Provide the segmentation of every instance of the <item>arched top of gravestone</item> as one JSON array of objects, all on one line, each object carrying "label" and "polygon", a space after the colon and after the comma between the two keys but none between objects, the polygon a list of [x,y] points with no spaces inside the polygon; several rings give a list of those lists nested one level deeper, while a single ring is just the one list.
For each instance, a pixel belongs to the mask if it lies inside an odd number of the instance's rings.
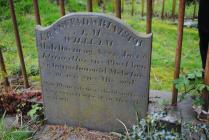
[{"label": "arched top of gravestone", "polygon": [[[139,33],[134,30],[128,25],[122,22],[122,20],[121,20],[116,17],[103,14],[99,13],[91,13],[85,12],[87,13],[74,13],[68,14],[62,17],[49,26],[45,27],[43,27],[39,25],[36,26],[36,31],[42,32],[53,31],[53,28],[58,26],[61,27],[61,24],[67,26],[67,24],[71,22],[74,20],[75,24],[79,25],[80,24],[88,24],[84,22],[89,22],[90,25],[91,22],[92,22],[92,26],[98,26],[102,23],[99,22],[103,20],[114,24],[115,25],[119,26],[120,28],[124,29],[128,32],[136,37],[147,39],[146,38],[148,39],[152,37],[152,33],[149,34]],[[85,18],[88,19],[92,18],[97,19],[97,21],[81,21]],[[54,32],[58,32],[55,28],[54,31]],[[69,26],[70,24],[68,26],[68,28],[74,28]],[[80,19],[80,21],[75,21],[79,19]],[[53,32],[50,33],[53,34]],[[106,26],[108,26],[107,24]]]}]

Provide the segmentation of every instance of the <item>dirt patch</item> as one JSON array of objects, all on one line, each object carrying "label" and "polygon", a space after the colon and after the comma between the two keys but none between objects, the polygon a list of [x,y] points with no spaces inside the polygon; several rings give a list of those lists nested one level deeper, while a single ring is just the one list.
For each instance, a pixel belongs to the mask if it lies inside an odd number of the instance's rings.
[{"label": "dirt patch", "polygon": [[98,132],[100,131],[87,130],[86,128],[82,128],[78,127],[77,128],[71,127],[69,127],[65,125],[45,125],[39,132],[38,131],[34,137],[35,140],[119,140],[119,137],[111,135],[110,133]]}]

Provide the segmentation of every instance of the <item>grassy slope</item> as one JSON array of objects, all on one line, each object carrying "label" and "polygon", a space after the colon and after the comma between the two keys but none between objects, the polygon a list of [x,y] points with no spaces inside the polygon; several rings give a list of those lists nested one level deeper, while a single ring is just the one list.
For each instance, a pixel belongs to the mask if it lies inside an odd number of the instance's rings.
[{"label": "grassy slope", "polygon": [[[162,21],[158,19],[153,19],[153,33],[154,37],[153,42],[153,46],[151,74],[151,89],[166,90],[170,90],[172,86],[173,73],[174,67],[175,51],[177,35],[177,26],[172,24],[168,21]],[[17,16],[23,49],[28,73],[32,73],[33,69],[38,69],[37,52],[35,45],[35,37],[34,30],[35,24],[33,12],[21,16],[17,9]],[[5,62],[9,73],[15,73],[16,69],[18,68],[19,62],[16,51],[16,46],[12,28],[11,19],[7,19],[0,23],[0,36],[1,40],[0,45],[4,45],[4,50]],[[181,68],[185,71],[191,70],[196,68],[200,68],[200,59],[198,47],[198,34],[196,29],[185,28],[184,33],[184,37],[182,57],[182,66]],[[49,25],[59,18],[59,9],[56,5],[44,0],[40,0],[39,7],[40,5],[40,13],[43,27]],[[130,5],[126,5],[125,8],[126,14],[123,14],[123,20],[132,27],[139,32],[145,32],[146,27],[145,24],[145,20],[140,19],[140,13],[139,5],[136,5],[136,15],[132,17],[129,14],[130,9]],[[39,76],[30,76],[30,81],[39,81]],[[101,11],[98,7],[94,7],[94,11],[101,12]],[[107,9],[112,9],[109,5]],[[160,9],[158,6],[154,9]],[[19,5],[14,5],[17,7]],[[111,14],[110,12],[106,14]],[[189,10],[190,16],[191,14]]]}]

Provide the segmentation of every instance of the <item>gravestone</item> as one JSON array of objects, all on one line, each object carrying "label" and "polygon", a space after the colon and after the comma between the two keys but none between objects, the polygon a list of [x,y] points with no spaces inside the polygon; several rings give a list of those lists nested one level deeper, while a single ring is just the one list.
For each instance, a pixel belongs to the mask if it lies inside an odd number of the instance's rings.
[{"label": "gravestone", "polygon": [[143,118],[146,115],[148,106],[150,70],[152,35],[139,35],[127,26],[122,23],[119,19],[101,14],[85,13],[77,13],[67,15],[63,17],[50,26],[45,28],[40,26],[36,26],[36,35],[40,69],[41,73],[41,79],[45,113],[48,123],[55,124],[67,124],[73,126],[79,126],[104,131],[120,131],[124,129],[122,124],[117,120],[121,120],[128,128],[136,122],[136,114]]}]

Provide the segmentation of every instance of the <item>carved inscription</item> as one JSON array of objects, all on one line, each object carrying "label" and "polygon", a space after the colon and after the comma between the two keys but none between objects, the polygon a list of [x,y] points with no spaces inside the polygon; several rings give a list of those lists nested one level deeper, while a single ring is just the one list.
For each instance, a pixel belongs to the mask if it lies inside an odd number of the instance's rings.
[{"label": "carved inscription", "polygon": [[148,103],[149,83],[151,44],[151,35],[144,35],[138,36],[130,29],[124,25],[117,19],[98,14],[74,14],[65,16],[48,28],[43,28],[39,26],[36,29],[37,45],[39,56],[39,63],[41,71],[42,87],[44,95],[45,114],[49,123],[65,123],[76,126],[80,125],[88,128],[106,131],[120,131],[122,127],[115,119],[121,119],[129,128],[135,121],[135,113],[138,112],[142,117],[146,114]]}]

